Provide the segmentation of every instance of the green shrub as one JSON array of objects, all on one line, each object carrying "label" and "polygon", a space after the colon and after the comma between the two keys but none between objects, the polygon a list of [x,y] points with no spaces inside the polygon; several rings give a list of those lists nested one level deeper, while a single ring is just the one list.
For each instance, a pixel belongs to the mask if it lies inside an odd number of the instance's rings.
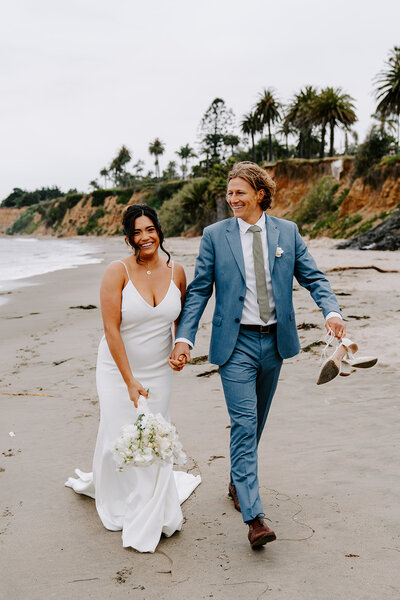
[{"label": "green shrub", "polygon": [[213,196],[210,191],[210,181],[206,179],[199,179],[188,183],[170,199],[164,202],[159,211],[159,216],[164,232],[166,236],[176,236],[196,225],[201,228],[213,221],[215,217],[214,202]]},{"label": "green shrub", "polygon": [[21,233],[32,234],[36,229],[39,223],[40,222],[34,223],[34,220],[36,212],[33,208],[29,208],[23,212],[10,227],[7,228],[6,233],[8,235],[13,235]]},{"label": "green shrub", "polygon": [[295,220],[301,230],[303,226],[323,217],[327,213],[335,212],[342,200],[341,198],[335,199],[334,196],[339,187],[339,183],[331,176],[326,176],[314,181],[313,185],[303,201],[299,210],[295,215]]},{"label": "green shrub", "polygon": [[182,181],[163,182],[156,186],[151,188],[145,195],[143,199],[143,202],[151,206],[157,210],[161,208],[161,207],[166,201],[170,199],[180,190],[186,185],[191,185],[186,182],[182,180]]},{"label": "green shrub", "polygon": [[367,231],[373,227],[375,222],[378,218],[378,216],[375,216],[369,220],[365,221],[361,226],[350,232],[349,231],[348,237],[351,237],[359,235]]},{"label": "green shrub", "polygon": [[51,188],[43,188],[37,189],[31,192],[26,191],[19,188],[14,188],[12,193],[2,201],[2,207],[20,207],[31,206],[43,201],[59,198],[64,196],[63,192],[57,187],[55,186]]},{"label": "green shrub", "polygon": [[331,234],[333,238],[341,238],[350,237],[351,233],[348,233],[349,228],[354,227],[354,225],[361,221],[362,219],[361,215],[355,214],[356,215],[346,216],[341,219],[336,220],[332,225],[330,229]]},{"label": "green shrub", "polygon": [[134,192],[136,191],[135,188],[125,188],[120,190],[116,190],[117,198],[116,202],[118,203],[116,204],[127,204],[130,200]]},{"label": "green shrub", "polygon": [[393,138],[384,132],[372,131],[367,138],[365,142],[360,145],[355,156],[353,175],[352,174],[353,180],[360,177],[365,177],[372,168],[379,163],[384,156],[388,154],[393,140]]},{"label": "green shrub", "polygon": [[91,198],[91,203],[93,207],[100,206],[104,205],[104,202],[107,197],[112,196],[116,194],[116,190],[98,189],[100,190],[95,190],[90,194]]},{"label": "green shrub", "polygon": [[66,213],[67,209],[67,202],[60,201],[52,204],[45,214],[45,222],[48,227],[56,227],[60,224],[64,217]]},{"label": "green shrub", "polygon": [[394,166],[398,164],[400,164],[400,154],[395,154],[397,155],[388,155],[383,157],[380,162],[378,166],[380,167],[389,166]]},{"label": "green shrub", "polygon": [[105,209],[102,207],[98,207],[95,213],[90,216],[86,225],[80,226],[77,230],[77,235],[88,235],[92,234],[96,232],[98,236],[102,230],[98,226],[98,219],[102,218],[106,213]]},{"label": "green shrub", "polygon": [[84,196],[83,194],[79,193],[74,193],[70,194],[67,194],[64,199],[67,205],[67,208],[70,209],[74,207]]}]

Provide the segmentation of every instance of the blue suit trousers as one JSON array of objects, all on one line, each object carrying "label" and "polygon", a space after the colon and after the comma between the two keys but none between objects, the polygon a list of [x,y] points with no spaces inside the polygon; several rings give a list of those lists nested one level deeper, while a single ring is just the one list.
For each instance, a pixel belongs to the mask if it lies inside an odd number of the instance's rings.
[{"label": "blue suit trousers", "polygon": [[219,368],[231,424],[230,439],[231,481],[236,487],[243,519],[246,523],[264,512],[259,493],[257,448],[277,385],[282,364],[282,360],[277,350],[276,333],[264,334],[241,329],[233,352],[229,360]]}]

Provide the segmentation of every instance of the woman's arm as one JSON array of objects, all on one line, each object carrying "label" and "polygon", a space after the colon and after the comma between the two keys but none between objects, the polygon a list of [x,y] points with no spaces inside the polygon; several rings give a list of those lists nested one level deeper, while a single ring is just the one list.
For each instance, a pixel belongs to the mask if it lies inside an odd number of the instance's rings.
[{"label": "woman's arm", "polygon": [[[185,272],[181,264],[174,262],[174,281],[181,293],[181,308],[182,310],[184,305],[186,294],[186,277]],[[174,329],[175,337],[181,314],[181,312],[178,317],[174,323]]]},{"label": "woman's arm", "polygon": [[[174,335],[176,338],[176,334],[182,310],[184,305],[186,294],[186,277],[185,272],[183,268],[180,264],[175,262],[174,265],[174,281],[181,293],[181,311],[178,317],[174,323]],[[176,371],[181,371],[183,367],[186,362],[186,357],[180,357],[173,363],[170,362],[170,356],[168,362],[171,368]]]},{"label": "woman's arm", "polygon": [[105,271],[101,285],[100,294],[101,309],[105,335],[110,352],[122,376],[127,387],[131,399],[137,408],[137,401],[140,395],[147,397],[148,394],[141,384],[134,378],[130,367],[125,348],[120,332],[122,290],[126,282],[126,276],[121,265],[117,263],[112,263]]}]

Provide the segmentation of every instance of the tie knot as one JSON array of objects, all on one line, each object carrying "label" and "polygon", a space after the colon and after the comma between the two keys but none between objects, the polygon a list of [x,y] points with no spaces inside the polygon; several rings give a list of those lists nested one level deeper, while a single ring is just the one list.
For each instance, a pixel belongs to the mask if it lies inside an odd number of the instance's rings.
[{"label": "tie knot", "polygon": [[248,231],[251,231],[252,233],[259,232],[261,231],[261,227],[260,227],[256,225],[253,225],[248,228]]}]

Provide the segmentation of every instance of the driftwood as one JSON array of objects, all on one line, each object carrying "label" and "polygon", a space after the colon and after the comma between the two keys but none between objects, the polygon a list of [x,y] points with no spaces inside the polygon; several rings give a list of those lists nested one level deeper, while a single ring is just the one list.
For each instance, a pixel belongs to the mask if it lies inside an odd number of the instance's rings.
[{"label": "driftwood", "polygon": [[371,266],[350,266],[336,267],[326,270],[325,269],[325,273],[342,271],[357,269],[359,270],[362,269],[373,269],[381,273],[399,273],[399,271],[397,270],[389,270],[383,269],[374,265],[369,265]]}]

